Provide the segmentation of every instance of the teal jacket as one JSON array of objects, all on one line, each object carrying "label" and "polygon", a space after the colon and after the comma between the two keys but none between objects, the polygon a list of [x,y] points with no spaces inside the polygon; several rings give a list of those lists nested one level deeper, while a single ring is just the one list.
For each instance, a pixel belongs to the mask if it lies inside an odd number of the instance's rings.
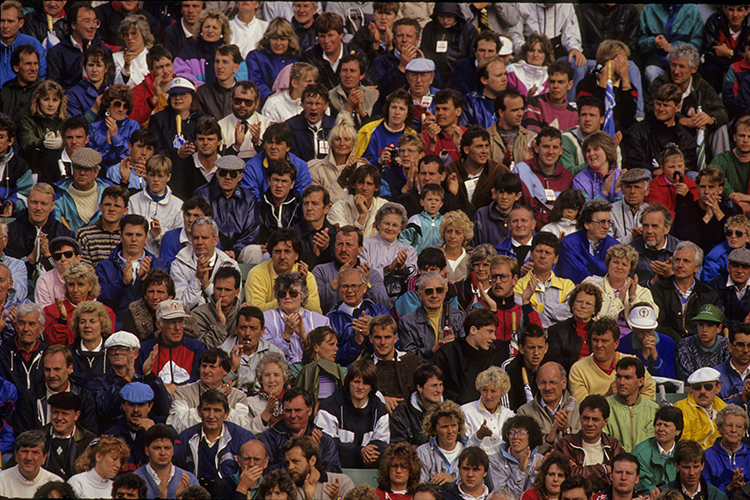
[{"label": "teal jacket", "polygon": [[[656,440],[657,439],[652,437],[638,444],[633,450],[632,454],[637,457],[640,467],[640,479],[636,487],[636,493],[648,495],[658,483],[670,483],[676,480],[677,474],[673,456],[674,449],[663,463]],[[664,490],[664,486],[660,486],[660,490]]]},{"label": "teal jacket", "polygon": [[90,220],[86,222],[82,220],[78,213],[75,202],[68,189],[73,183],[73,178],[68,178],[56,184],[58,188],[55,201],[54,217],[69,228],[70,230],[75,231],[81,227],[93,224],[99,220],[101,213],[98,208],[104,189],[111,184],[97,177],[96,182],[98,194],[98,201],[96,211]]}]

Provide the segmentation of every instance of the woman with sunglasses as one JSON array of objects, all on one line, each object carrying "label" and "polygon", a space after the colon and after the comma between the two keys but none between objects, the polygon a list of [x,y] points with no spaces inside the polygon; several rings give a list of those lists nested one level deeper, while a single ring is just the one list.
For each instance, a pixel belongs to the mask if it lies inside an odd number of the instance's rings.
[{"label": "woman with sunglasses", "polygon": [[101,168],[105,170],[111,166],[119,164],[122,159],[130,156],[129,145],[131,135],[141,128],[139,124],[128,117],[133,108],[133,91],[127,84],[115,84],[104,92],[101,102],[101,109],[106,111],[103,119],[91,125],[89,136],[89,147],[99,152],[102,156]]},{"label": "woman with sunglasses", "polygon": [[327,317],[303,308],[309,297],[309,293],[305,279],[300,273],[292,271],[283,273],[277,277],[273,287],[274,298],[278,301],[279,307],[264,312],[266,330],[264,334],[264,338],[279,348],[290,365],[303,360],[303,345],[310,331],[320,326],[329,326],[330,322]]},{"label": "woman with sunglasses", "polygon": [[532,487],[537,473],[537,463],[545,457],[537,452],[537,447],[541,445],[543,437],[539,425],[531,416],[516,416],[507,420],[502,427],[502,438],[504,442],[499,451],[490,457],[490,466],[489,475],[494,489],[503,488],[510,492],[513,498],[520,498],[524,491]]},{"label": "woman with sunglasses", "polygon": [[725,234],[726,240],[713,248],[706,256],[703,263],[701,280],[705,283],[709,283],[723,272],[726,272],[728,265],[728,256],[734,249],[741,248],[747,248],[750,244],[750,220],[744,215],[735,215],[728,218],[725,224]]}]

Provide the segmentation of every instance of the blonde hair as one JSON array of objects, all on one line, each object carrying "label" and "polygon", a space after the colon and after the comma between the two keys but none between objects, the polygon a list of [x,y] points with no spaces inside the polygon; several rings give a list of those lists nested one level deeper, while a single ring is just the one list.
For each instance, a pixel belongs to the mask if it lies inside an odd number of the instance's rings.
[{"label": "blonde hair", "polygon": [[475,387],[479,392],[484,387],[495,385],[503,394],[507,394],[510,388],[510,380],[506,371],[496,366],[492,366],[484,371],[479,373],[475,382]]},{"label": "blonde hair", "polygon": [[160,155],[153,155],[148,161],[146,165],[146,173],[150,172],[156,175],[167,175],[171,174],[172,170],[172,161],[168,157]]},{"label": "blonde hair", "polygon": [[293,58],[297,57],[301,51],[298,38],[290,21],[283,18],[278,17],[270,21],[270,22],[263,36],[256,46],[257,50],[270,50],[270,42],[272,38],[280,38],[287,39],[289,43],[288,51],[291,51],[290,56]]},{"label": "blonde hair", "polygon": [[639,254],[633,247],[628,244],[619,244],[609,248],[605,255],[605,265],[608,267],[613,258],[626,258],[630,263],[630,269],[629,274],[634,272],[639,260]]},{"label": "blonde hair", "polygon": [[67,118],[67,98],[60,84],[53,80],[45,80],[38,86],[33,95],[30,109],[32,116],[42,116],[43,114],[39,104],[42,99],[51,95],[56,95],[60,100],[60,104],[55,117],[63,120]]},{"label": "blonde hair", "polygon": [[206,9],[201,12],[193,28],[193,35],[196,40],[201,39],[202,28],[205,22],[209,19],[215,19],[219,21],[222,27],[222,42],[226,45],[231,43],[232,31],[227,16],[219,10],[215,9]]},{"label": "blonde hair", "polygon": [[601,42],[596,52],[595,57],[597,64],[604,64],[609,61],[614,59],[619,55],[624,55],[626,59],[630,57],[631,52],[628,46],[620,40],[613,40],[605,40]]},{"label": "blonde hair", "polygon": [[294,80],[299,82],[303,78],[307,75],[313,75],[313,78],[317,80],[319,73],[318,68],[308,63],[302,62],[298,62],[293,65],[290,71],[289,79],[290,81]]},{"label": "blonde hair", "polygon": [[[90,299],[94,299],[98,297],[101,291],[101,288],[96,274],[93,267],[89,263],[80,262],[71,265],[66,270],[63,276],[63,278],[66,284],[79,279],[85,279],[94,285],[89,294]],[[65,296],[69,298],[66,286]]]},{"label": "blonde hair", "polygon": [[74,468],[76,472],[87,472],[94,468],[96,464],[96,455],[100,454],[104,455],[109,454],[115,454],[120,457],[123,461],[129,457],[130,453],[130,449],[126,443],[120,438],[109,435],[104,435],[94,439],[75,462]]},{"label": "blonde hair", "polygon": [[94,301],[86,301],[79,304],[74,311],[70,323],[70,330],[74,333],[76,338],[80,338],[80,332],[79,323],[80,319],[83,314],[91,313],[98,317],[101,328],[100,335],[103,337],[109,335],[112,331],[112,321],[106,309],[101,303]]},{"label": "blonde hair", "polygon": [[729,229],[730,226],[738,226],[744,230],[746,234],[750,234],[750,220],[746,215],[738,214],[740,215],[735,215],[728,218],[725,224],[725,230]]},{"label": "blonde hair", "polygon": [[474,237],[474,224],[462,210],[454,210],[443,215],[440,225],[439,232],[441,239],[445,240],[445,232],[448,226],[455,225],[462,229],[465,235],[464,247]]}]

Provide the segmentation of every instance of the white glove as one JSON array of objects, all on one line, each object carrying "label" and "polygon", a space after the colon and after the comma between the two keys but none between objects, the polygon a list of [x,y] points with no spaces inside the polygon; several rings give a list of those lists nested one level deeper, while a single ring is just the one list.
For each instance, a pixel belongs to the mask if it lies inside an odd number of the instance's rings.
[{"label": "white glove", "polygon": [[48,131],[45,135],[44,143],[44,147],[47,149],[54,150],[61,149],[63,145],[63,141],[61,135],[57,132]]}]

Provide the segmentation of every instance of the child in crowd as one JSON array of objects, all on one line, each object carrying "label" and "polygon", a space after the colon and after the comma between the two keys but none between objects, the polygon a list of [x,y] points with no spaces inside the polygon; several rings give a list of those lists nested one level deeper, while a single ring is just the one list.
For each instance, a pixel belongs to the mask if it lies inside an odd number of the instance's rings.
[{"label": "child in crowd", "polygon": [[650,191],[644,201],[649,204],[662,204],[673,214],[682,206],[698,199],[697,186],[695,181],[685,176],[686,165],[683,153],[677,145],[670,143],[662,153],[660,160],[661,175],[656,176],[650,184]]},{"label": "child in crowd", "polygon": [[585,199],[583,195],[579,190],[573,189],[567,189],[560,194],[555,202],[548,218],[549,223],[540,230],[553,233],[560,239],[567,235],[577,231],[576,224],[576,220],[579,212],[585,203]]},{"label": "child in crowd", "polygon": [[143,189],[146,184],[145,178],[147,161],[152,158],[158,144],[158,138],[150,129],[138,129],[130,136],[128,147],[130,155],[126,157],[119,163],[108,168],[106,172],[106,177],[113,182],[129,189],[132,194]]},{"label": "child in crowd", "polygon": [[424,210],[420,213],[411,217],[408,221],[406,229],[400,234],[398,239],[402,242],[414,247],[418,255],[424,249],[428,247],[436,247],[443,242],[439,232],[440,223],[443,217],[439,211],[443,207],[445,193],[443,188],[437,184],[428,184],[422,188],[420,195],[420,203]]},{"label": "child in crowd", "polygon": [[18,128],[19,141],[24,157],[28,164],[37,168],[42,159],[63,147],[61,132],[63,124],[67,116],[67,100],[60,84],[52,80],[46,80],[39,85],[33,94],[30,113],[21,118]]},{"label": "child in crowd", "polygon": [[484,243],[496,244],[509,236],[508,221],[510,212],[522,196],[522,182],[517,175],[510,173],[505,173],[494,180],[491,192],[493,200],[489,206],[481,207],[476,212],[473,219],[474,225],[474,237],[471,243],[472,248]]},{"label": "child in crowd", "polygon": [[16,129],[11,119],[6,116],[0,116],[0,164],[2,175],[0,179],[0,203],[2,207],[0,217],[10,217],[16,212],[26,207],[25,201],[34,182],[30,168],[27,162],[12,150],[15,139],[15,133]]}]

